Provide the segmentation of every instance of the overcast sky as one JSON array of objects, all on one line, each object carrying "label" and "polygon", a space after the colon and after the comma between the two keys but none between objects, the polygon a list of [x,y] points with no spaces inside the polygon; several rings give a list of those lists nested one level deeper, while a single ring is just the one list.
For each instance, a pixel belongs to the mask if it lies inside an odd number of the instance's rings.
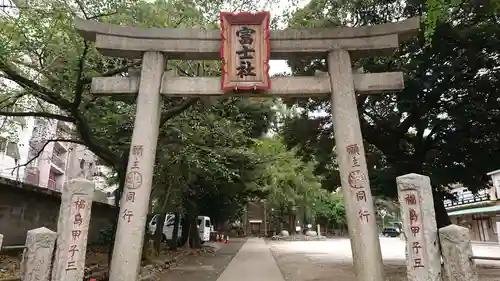
[{"label": "overcast sky", "polygon": [[[287,65],[285,60],[271,60],[270,63],[270,69],[269,73],[271,77],[275,74],[285,72],[290,72],[290,68]],[[289,0],[280,0],[280,5],[279,3],[278,7],[273,7],[272,11],[271,12],[271,17],[274,13],[274,15],[278,15],[282,14],[289,4]],[[299,5],[295,7],[297,8],[301,8],[305,6],[306,4],[310,2],[310,0],[299,0]]]}]

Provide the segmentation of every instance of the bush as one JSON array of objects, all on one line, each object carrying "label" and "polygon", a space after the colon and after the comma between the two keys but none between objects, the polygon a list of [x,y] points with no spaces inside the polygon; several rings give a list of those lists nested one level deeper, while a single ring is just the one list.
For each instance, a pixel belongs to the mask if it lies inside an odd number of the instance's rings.
[{"label": "bush", "polygon": [[114,238],[113,225],[109,225],[109,226],[105,228],[100,230],[98,240],[101,245],[105,245],[108,246],[113,244]]}]

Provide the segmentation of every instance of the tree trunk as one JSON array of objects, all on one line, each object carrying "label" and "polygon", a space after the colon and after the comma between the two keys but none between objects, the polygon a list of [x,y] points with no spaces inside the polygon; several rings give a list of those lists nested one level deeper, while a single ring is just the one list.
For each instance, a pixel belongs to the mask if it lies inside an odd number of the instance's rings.
[{"label": "tree trunk", "polygon": [[189,218],[188,214],[185,214],[182,221],[181,220],[182,230],[181,241],[179,241],[179,246],[182,245],[183,245],[186,247],[188,247],[190,226],[189,223]]},{"label": "tree trunk", "polygon": [[156,256],[159,256],[160,253],[161,243],[163,239],[164,234],[163,233],[164,224],[165,224],[166,213],[160,213],[157,217],[156,224],[156,228],[154,234],[154,239],[153,243]]},{"label": "tree trunk", "polygon": [[436,217],[436,221],[437,227],[438,229],[449,225],[452,224],[452,223],[445,208],[443,200],[444,198],[443,194],[439,192],[433,192],[434,206]]},{"label": "tree trunk", "polygon": [[149,234],[148,227],[149,223],[153,216],[152,214],[148,214],[147,217],[145,225],[145,233],[143,242],[143,246],[141,258],[142,261],[149,262],[150,260],[150,250],[151,246],[150,241],[151,235]]},{"label": "tree trunk", "polygon": [[[119,207],[124,188],[125,184],[126,176],[126,171],[128,163],[129,155],[129,150],[128,148],[122,152],[122,158],[121,156],[122,161],[121,165],[117,170],[119,182],[118,183],[118,189],[114,190],[115,198],[115,205],[118,211],[117,217],[112,222],[112,239],[113,243],[110,245],[108,253],[108,264],[111,264],[112,256],[114,248],[114,244],[117,228],[118,220],[120,216]],[[109,275],[109,268],[108,273]]]},{"label": "tree trunk", "polygon": [[178,245],[178,235],[180,219],[180,215],[179,212],[175,212],[174,216],[175,215],[173,232],[171,241],[170,246],[169,248],[172,250],[176,250]]},{"label": "tree trunk", "polygon": [[284,210],[282,206],[280,209],[280,219],[279,217],[280,226],[279,226],[280,228],[279,231],[281,235],[281,231],[285,230],[284,229]]},{"label": "tree trunk", "polygon": [[190,222],[189,242],[190,247],[196,249],[201,248],[201,241],[198,228],[197,225],[198,225],[197,220],[197,216],[192,216]]}]

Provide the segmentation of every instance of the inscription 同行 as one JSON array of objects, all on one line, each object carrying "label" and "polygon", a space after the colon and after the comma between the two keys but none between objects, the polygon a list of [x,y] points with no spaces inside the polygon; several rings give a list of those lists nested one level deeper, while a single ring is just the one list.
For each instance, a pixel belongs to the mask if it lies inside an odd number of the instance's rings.
[{"label": "inscription \u540c\u884c", "polygon": [[369,221],[369,217],[370,215],[368,211],[366,210],[360,210],[358,213],[359,218],[362,223],[368,223]]},{"label": "inscription \u540c\u884c", "polygon": [[357,192],[356,193],[356,200],[358,201],[362,201],[366,202],[367,201],[366,196],[366,192],[362,190]]},{"label": "inscription \u540c\u884c", "polygon": [[125,220],[127,220],[128,223],[130,223],[133,216],[133,212],[131,210],[125,209],[122,215],[122,219]]},{"label": "inscription \u540c\u884c", "polygon": [[126,202],[135,202],[135,192],[127,192],[126,197]]},{"label": "inscription \u540c\u884c", "polygon": [[355,170],[355,171],[350,172],[348,176],[348,182],[351,188],[355,188],[357,189],[364,188],[366,184],[367,179],[365,174],[359,170]]},{"label": "inscription \u540c\u884c", "polygon": [[256,76],[256,73],[254,72],[255,68],[252,64],[252,60],[254,57],[255,49],[251,47],[254,41],[253,34],[257,32],[253,29],[246,26],[242,26],[236,32],[236,36],[239,37],[238,43],[240,43],[241,49],[237,50],[236,53],[240,61],[239,65],[236,69],[237,71],[237,75],[241,78],[248,76]]}]

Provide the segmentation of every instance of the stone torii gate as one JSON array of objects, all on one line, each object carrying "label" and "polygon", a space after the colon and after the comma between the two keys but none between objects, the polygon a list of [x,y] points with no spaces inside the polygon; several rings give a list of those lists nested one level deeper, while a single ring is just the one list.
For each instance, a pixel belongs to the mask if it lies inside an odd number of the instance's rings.
[{"label": "stone torii gate", "polygon": [[[389,54],[398,48],[399,42],[412,36],[419,28],[419,18],[413,18],[400,22],[359,28],[295,29],[268,31],[268,19],[261,19],[262,24],[242,21],[240,25],[254,24],[256,36],[261,36],[251,47],[262,52],[254,64],[260,84],[251,82],[246,78],[231,86],[217,77],[173,77],[165,73],[166,59],[181,60],[221,60],[221,46],[241,39],[222,38],[228,34],[216,30],[155,28],[147,29],[104,24],[93,21],[76,20],[76,28],[85,39],[95,42],[97,48],[103,55],[132,58],[143,58],[140,77],[93,77],[91,92],[100,95],[137,95],[137,106],[125,188],[120,204],[120,211],[110,276],[110,281],[135,281],[138,275],[152,181],[160,118],[160,95],[182,97],[191,96],[204,97],[229,95],[298,97],[331,96],[333,123],[342,187],[344,195],[355,270],[358,281],[384,281],[383,267],[374,206],[369,184],[368,175],[356,101],[356,94],[373,94],[403,89],[403,76],[401,72],[385,73],[359,73],[352,70],[351,57]],[[329,75],[309,77],[268,77],[268,59],[288,59],[292,58],[327,58]],[[263,91],[242,92],[221,90],[232,86],[240,88],[243,84],[248,89],[264,88]],[[235,58],[223,59],[223,65],[238,63]],[[234,18],[226,27],[233,31],[231,24],[235,24]],[[231,15],[225,13],[226,19],[230,19]]]}]

